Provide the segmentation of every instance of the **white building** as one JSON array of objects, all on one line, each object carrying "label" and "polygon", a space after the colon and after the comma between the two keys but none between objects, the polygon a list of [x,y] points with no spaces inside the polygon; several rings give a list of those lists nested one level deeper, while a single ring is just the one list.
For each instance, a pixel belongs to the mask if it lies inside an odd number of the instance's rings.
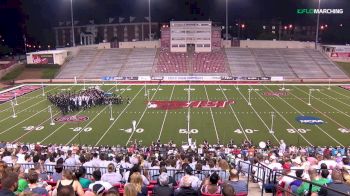
[{"label": "white building", "polygon": [[28,53],[26,54],[27,64],[55,64],[62,65],[65,61],[67,57],[67,53],[69,53],[65,50],[49,50],[45,51],[41,51]]}]

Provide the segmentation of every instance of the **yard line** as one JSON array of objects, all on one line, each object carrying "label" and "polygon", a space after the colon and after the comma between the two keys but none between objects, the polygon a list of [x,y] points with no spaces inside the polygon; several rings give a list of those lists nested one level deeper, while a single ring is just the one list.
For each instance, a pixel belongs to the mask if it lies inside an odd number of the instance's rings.
[{"label": "yard line", "polygon": [[[210,111],[214,127],[215,132],[216,134],[217,142],[218,144],[220,140],[219,139],[218,133],[215,121],[213,115],[212,109],[210,106],[209,110],[210,108]],[[209,98],[206,87],[206,85],[204,85],[205,91],[207,98],[208,101],[210,101]]]},{"label": "yard line", "polygon": [[[327,103],[322,101],[318,98],[316,98],[316,97],[312,95],[310,96],[317,100],[326,105],[336,110],[342,114],[343,114],[348,117],[350,117],[350,115],[349,115],[342,111],[332,106]],[[294,87],[296,88],[300,91],[306,94],[309,94],[296,86]]]},{"label": "yard line", "polygon": [[[161,127],[158,139],[159,141],[163,130],[163,129],[167,116],[168,112],[168,108],[167,107],[165,114]],[[174,84],[172,90],[169,100],[170,102],[172,99],[173,94],[175,87],[175,85]]]},{"label": "yard line", "polygon": [[[241,130],[243,133],[245,137],[248,141],[250,141],[246,133],[245,134],[245,129],[243,129],[243,127],[238,118],[236,114],[231,105],[232,104],[228,104],[237,121],[241,129]],[[219,86],[221,90],[221,91],[225,97],[226,101],[228,101],[228,99],[225,93],[222,89],[221,85],[219,85]]]},{"label": "yard line", "polygon": [[46,106],[45,108],[37,112],[33,115],[32,115],[29,117],[25,119],[18,123],[17,123],[11,127],[0,133],[0,135],[7,132],[12,129],[12,128],[17,126],[22,123],[35,116],[40,113],[46,109],[48,108]]},{"label": "yard line", "polygon": [[[135,130],[133,130],[129,138],[126,143],[127,146],[130,141],[132,137],[136,130],[136,129],[141,121],[148,108],[147,104],[145,108],[145,109],[137,123],[135,127]],[[151,100],[153,99],[157,92],[159,88],[160,84],[159,84],[156,90],[153,94],[151,98]]]},{"label": "yard line", "polygon": [[328,97],[330,97],[330,99],[335,100],[347,106],[350,106],[350,104],[345,103],[341,101],[336,98],[334,98],[331,96],[327,95],[327,94],[320,91],[320,93],[327,96]]},{"label": "yard line", "polygon": [[133,98],[127,106],[121,111],[117,117],[105,132],[96,143],[95,145],[96,147],[99,143],[105,136],[117,121],[121,116],[124,112],[131,104],[138,95],[144,88],[144,85]]},{"label": "yard line", "polygon": [[[321,128],[320,126],[316,125],[315,125],[316,127],[330,138],[340,145],[343,146],[345,145],[342,144],[337,140],[330,135]],[[283,101],[297,112],[301,115],[304,116],[305,116],[304,114],[297,109],[282,98],[283,97],[278,96],[277,97]],[[269,88],[264,85],[262,85],[266,88],[271,92],[272,92],[270,88]],[[289,93],[294,96],[290,91]]]},{"label": "yard line", "polygon": [[[17,139],[12,142],[12,143],[15,142],[19,141],[19,140],[25,136],[33,131],[34,131],[34,129],[30,131],[28,131],[21,136],[17,138]],[[51,117],[49,117],[49,118],[45,120],[35,127],[37,127],[43,125],[43,124],[51,119]],[[52,116],[53,118],[61,112],[59,111]]]},{"label": "yard line", "polygon": [[[274,137],[276,141],[280,144],[280,142],[278,138],[276,137],[274,133],[270,133],[270,127],[268,127],[268,126],[265,122],[260,116],[253,106],[254,105],[250,105],[250,106],[254,112],[262,122],[267,129],[270,134]],[[236,90],[237,91],[238,91],[245,101],[248,103],[248,101],[242,93],[241,91],[240,91],[235,88]]]},{"label": "yard line", "polygon": [[[20,102],[19,101],[18,106],[33,99],[39,97],[37,96],[42,96],[41,92],[39,95],[33,97],[22,102]],[[11,109],[13,108],[11,107],[8,108],[0,111],[0,113]],[[58,88],[59,86],[56,87],[48,91],[45,92],[47,93],[54,90]],[[18,97],[17,98],[17,99],[21,97],[22,96]],[[34,92],[35,91],[29,93],[29,94]]]},{"label": "yard line", "polygon": [[[337,91],[338,90],[334,90],[332,87],[331,90],[332,91],[333,91],[338,94],[347,98],[348,100],[350,97],[349,95],[346,95]],[[327,89],[326,86],[325,88]],[[345,90],[344,88],[343,90]]]},{"label": "yard line", "polygon": [[[39,142],[41,143],[48,139],[50,137],[55,133],[60,130],[63,126],[67,124],[68,123],[63,123],[62,125],[57,128],[51,133],[47,136],[41,141]],[[108,106],[104,106],[106,107],[97,114],[98,115],[104,111],[107,107]],[[81,113],[82,112],[84,111],[82,110],[80,111],[76,114],[74,115],[77,115]],[[113,87],[108,90],[109,92],[112,88],[113,90]],[[125,91],[124,89],[123,93]],[[82,130],[84,130],[83,128]]]},{"label": "yard line", "polygon": [[[297,130],[282,114],[276,109],[266,100],[265,99],[263,96],[258,93],[259,92],[254,91],[257,95],[265,101],[277,114],[282,117],[283,120],[295,130]],[[297,131],[295,132],[297,133],[311,146],[313,146],[302,134]],[[249,87],[251,88],[250,84]]]}]

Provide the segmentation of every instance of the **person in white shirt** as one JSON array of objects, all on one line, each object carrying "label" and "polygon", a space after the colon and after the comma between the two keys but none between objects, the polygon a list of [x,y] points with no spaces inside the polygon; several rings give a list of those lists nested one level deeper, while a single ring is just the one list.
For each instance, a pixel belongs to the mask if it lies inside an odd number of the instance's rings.
[{"label": "person in white shirt", "polygon": [[94,182],[89,185],[89,189],[92,190],[92,189],[95,184],[100,184],[106,189],[104,190],[108,190],[113,187],[109,182],[102,181],[101,178],[101,171],[99,170],[95,170],[92,175],[94,180]]},{"label": "person in white shirt", "polygon": [[78,165],[78,163],[75,158],[74,156],[73,158],[72,151],[70,150],[68,150],[67,154],[67,158],[64,163],[65,166],[74,166]]},{"label": "person in white shirt", "polygon": [[280,142],[279,153],[283,155],[285,153],[286,149],[286,145],[284,141],[285,140],[281,140]]},{"label": "person in white shirt", "polygon": [[116,169],[113,163],[110,163],[107,168],[108,172],[108,173],[103,174],[101,179],[102,181],[110,183],[112,185],[116,184],[120,184],[120,183],[122,179],[122,177],[120,173],[115,171],[117,170]]},{"label": "person in white shirt", "polygon": [[201,184],[201,180],[196,176],[192,175],[193,170],[190,165],[187,165],[184,170],[185,172],[185,176],[184,176],[180,179],[179,186],[182,187],[184,182],[184,179],[189,177],[191,182],[191,187],[196,190],[198,190]]}]

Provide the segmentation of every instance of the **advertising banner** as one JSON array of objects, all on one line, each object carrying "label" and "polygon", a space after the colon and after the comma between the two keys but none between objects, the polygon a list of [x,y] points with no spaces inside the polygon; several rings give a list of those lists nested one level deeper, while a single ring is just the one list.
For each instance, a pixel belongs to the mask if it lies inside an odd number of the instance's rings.
[{"label": "advertising banner", "polygon": [[332,52],[331,55],[331,57],[350,57],[350,52],[340,52],[342,53],[338,52]]},{"label": "advertising banner", "polygon": [[33,54],[32,56],[33,60],[33,64],[54,64],[54,61],[53,54]]}]

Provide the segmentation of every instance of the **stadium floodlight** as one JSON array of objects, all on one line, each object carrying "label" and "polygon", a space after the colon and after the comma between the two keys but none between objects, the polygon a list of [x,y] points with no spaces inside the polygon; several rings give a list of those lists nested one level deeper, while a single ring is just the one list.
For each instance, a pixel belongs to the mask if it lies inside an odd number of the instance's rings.
[{"label": "stadium floodlight", "polygon": [[14,104],[12,100],[11,99],[11,104],[13,112],[13,113],[12,117],[15,118],[17,117],[15,110]]},{"label": "stadium floodlight", "polygon": [[[318,38],[319,34],[319,26],[320,14],[318,11],[317,18],[316,32],[315,43],[315,49],[317,49]],[[321,4],[321,0],[318,0],[318,10],[320,10]]]},{"label": "stadium floodlight", "polygon": [[16,91],[14,94],[15,98],[15,103],[16,107],[18,104],[17,100],[17,96],[16,93],[17,95]]},{"label": "stadium floodlight", "polygon": [[274,134],[273,127],[274,123],[274,119],[275,115],[274,117],[274,112],[271,112],[271,124],[270,133],[273,134]]},{"label": "stadium floodlight", "polygon": [[112,108],[112,103],[109,104],[110,108],[110,121],[114,121],[113,113]]},{"label": "stadium floodlight", "polygon": [[73,44],[72,42],[73,47],[75,47],[75,40],[74,33],[75,35],[74,30],[74,17],[73,4],[73,0],[70,0],[71,12],[71,26],[72,36],[71,34],[72,38],[72,40]]},{"label": "stadium floodlight", "polygon": [[56,125],[55,124],[53,120],[52,110],[51,106],[49,106],[50,120],[50,122],[51,120],[50,125],[54,126],[52,125]]},{"label": "stadium floodlight", "polygon": [[41,83],[42,89],[42,96],[45,96],[45,92],[43,82]]}]

